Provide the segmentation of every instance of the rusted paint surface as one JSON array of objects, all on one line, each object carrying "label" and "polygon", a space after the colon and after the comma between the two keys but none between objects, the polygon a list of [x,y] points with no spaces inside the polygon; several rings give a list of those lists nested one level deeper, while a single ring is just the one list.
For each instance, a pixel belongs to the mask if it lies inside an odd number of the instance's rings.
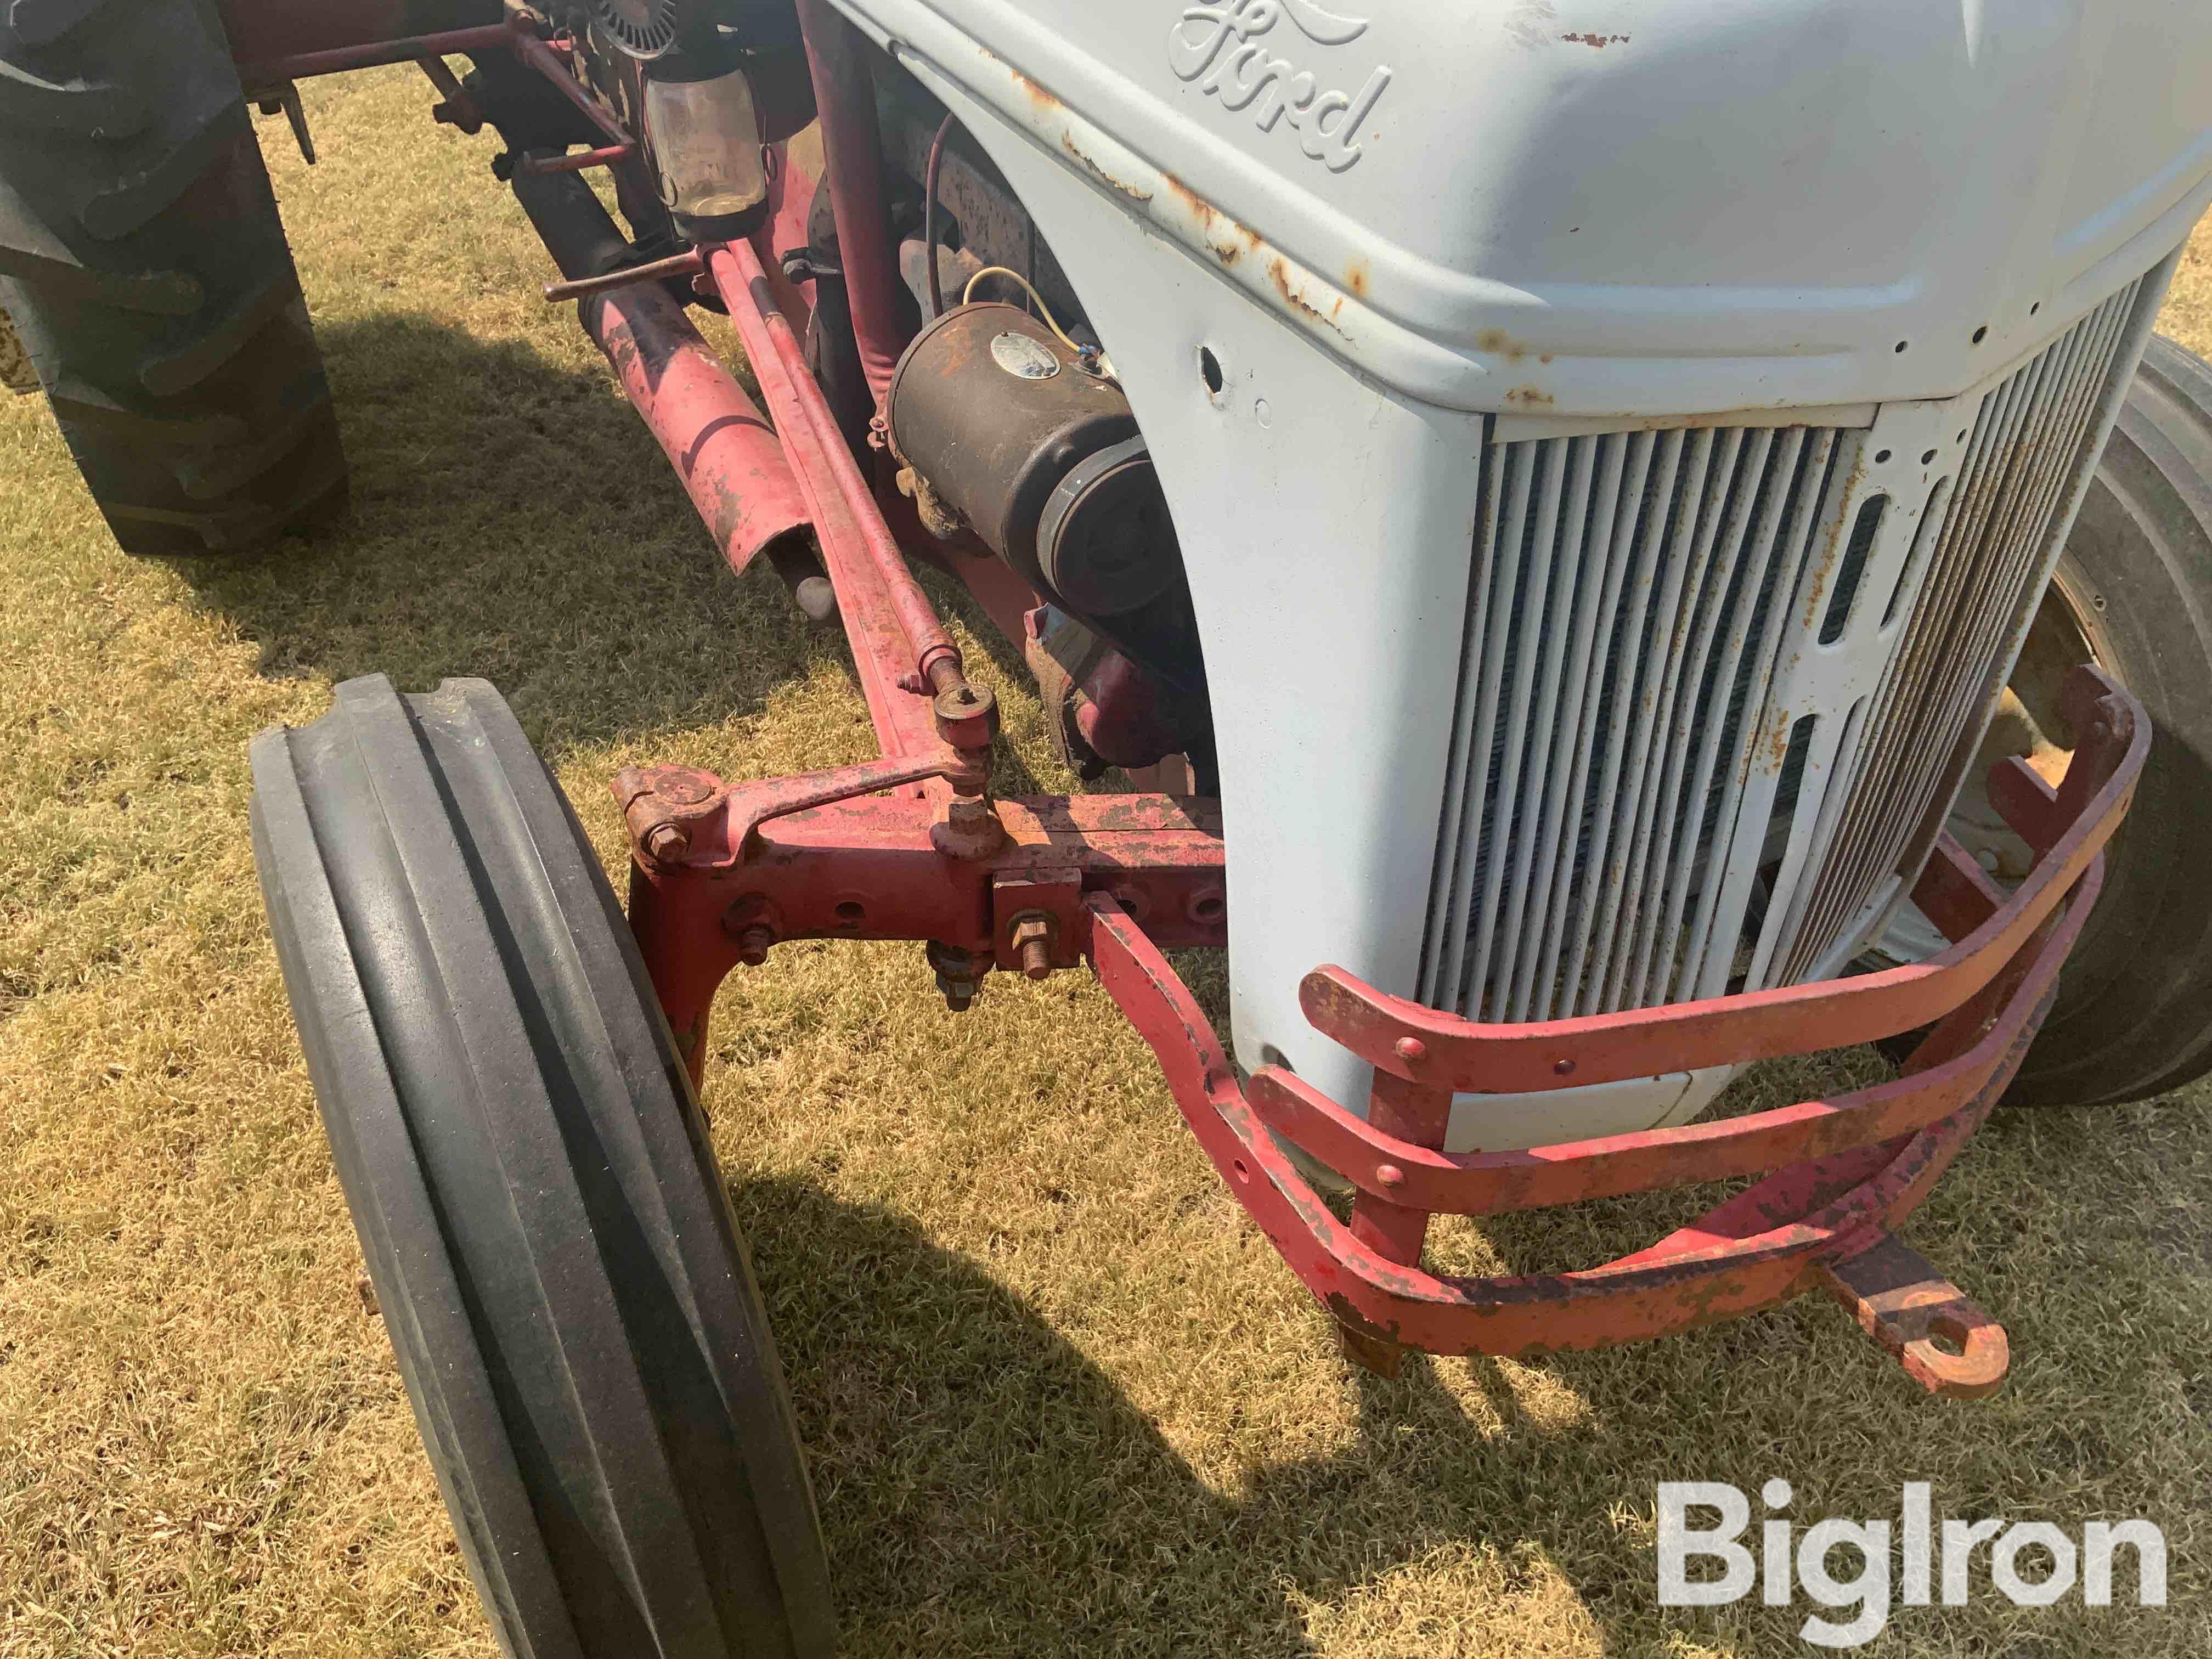
[{"label": "rusted paint surface", "polygon": [[628,288],[586,300],[578,307],[584,330],[603,350],[628,397],[667,455],[733,573],[743,574],[763,550],[784,538],[805,535],[811,517],[780,440],[759,410],[702,338],[678,304],[656,285]]},{"label": "rusted paint surface", "polygon": [[[1820,1282],[1923,1389],[1945,1397],[1965,1400],[1985,1398],[2001,1388],[2009,1366],[2009,1340],[2000,1325],[1902,1241],[1885,1233],[1867,1250],[1820,1265]],[[1958,1352],[1946,1352],[1936,1338],[1947,1340]]]},{"label": "rusted paint surface", "polygon": [[1950,1017],[1921,1045],[1905,1077],[1832,1100],[1808,1102],[1744,1116],[1518,1152],[1453,1155],[1407,1143],[1339,1106],[1288,1072],[1268,1066],[1254,1074],[1249,1091],[1254,1110],[1267,1126],[1374,1196],[1434,1212],[1478,1215],[1553,1206],[1740,1176],[1884,1143],[1993,1099],[1990,1079],[2014,1072],[2055,995],[2058,975],[2101,889],[2101,863],[2086,877],[2062,923],[2027,949],[1978,996]]},{"label": "rusted paint surface", "polygon": [[1612,45],[1629,43],[1631,37],[1624,33],[1607,34],[1589,32],[1565,33],[1560,37],[1564,42],[1585,46],[1601,51]]},{"label": "rusted paint surface", "polygon": [[1324,313],[1308,296],[1308,289],[1303,281],[1294,281],[1288,262],[1279,255],[1270,259],[1266,270],[1270,282],[1291,310],[1323,326],[1342,333],[1340,320],[1344,295],[1332,295],[1330,309]]},{"label": "rusted paint surface", "polygon": [[1648,1250],[1592,1270],[1479,1279],[1440,1278],[1374,1250],[1322,1204],[1254,1115],[1208,1023],[1152,944],[1109,900],[1091,899],[1091,952],[1103,981],[1155,1052],[1187,1121],[1235,1194],[1304,1282],[1348,1329],[1363,1337],[1444,1353],[1525,1354],[1603,1346],[1678,1332],[1770,1305],[1808,1288],[1827,1257],[1858,1253],[1923,1198],[1987,1109],[1969,1109],[1915,1136],[1852,1157],[1794,1165]]},{"label": "rusted paint surface", "polygon": [[1063,150],[1096,179],[1111,189],[1139,204],[1148,203],[1153,199],[1153,192],[1120,179],[1110,173],[1099,163],[1079,148],[1071,132],[1063,136],[1061,142]]},{"label": "rusted paint surface", "polygon": [[1477,348],[1482,352],[1504,357],[1509,362],[1520,362],[1527,355],[1527,348],[1511,337],[1505,330],[1494,328],[1483,331],[1477,336]]},{"label": "rusted paint surface", "polygon": [[[1817,564],[1805,585],[1807,596],[1804,611],[1800,620],[1801,631],[1809,635],[1815,629],[1830,599],[1829,582],[1856,528],[1856,511],[1839,514],[1820,544]],[[1860,495],[1869,462],[1863,444],[1836,499],[1864,508]]]}]

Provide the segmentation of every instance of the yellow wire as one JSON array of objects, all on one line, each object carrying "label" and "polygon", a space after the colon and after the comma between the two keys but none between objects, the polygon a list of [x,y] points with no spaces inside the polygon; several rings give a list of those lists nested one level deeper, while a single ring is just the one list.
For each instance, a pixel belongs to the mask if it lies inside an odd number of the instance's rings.
[{"label": "yellow wire", "polygon": [[1018,272],[1006,266],[987,266],[970,278],[963,294],[962,305],[972,304],[975,290],[985,279],[995,275],[1007,277],[1020,286],[1035,303],[1051,331],[1071,350],[1081,356],[1082,349],[1063,330],[1054,317],[1042,295],[1031,283]]}]

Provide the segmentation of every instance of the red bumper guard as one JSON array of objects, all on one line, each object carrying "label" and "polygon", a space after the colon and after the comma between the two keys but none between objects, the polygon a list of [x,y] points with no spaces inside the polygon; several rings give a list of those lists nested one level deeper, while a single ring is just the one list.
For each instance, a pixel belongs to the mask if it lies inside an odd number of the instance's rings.
[{"label": "red bumper guard", "polygon": [[[1506,1356],[1603,1346],[1668,1334],[1773,1305],[1816,1287],[1828,1291],[1929,1390],[1977,1398],[2000,1386],[2008,1363],[2003,1329],[1894,1236],[2003,1094],[2051,1006],[2058,975],[2100,888],[2103,848],[2124,817],[2149,747],[2149,726],[2135,702],[2094,668],[2077,669],[2067,704],[2082,739],[2058,792],[2016,759],[1994,773],[1990,795],[2038,855],[2029,880],[2008,897],[1946,836],[1912,896],[1954,944],[1931,961],[1858,977],[1575,1020],[1512,1025],[1478,1024],[1380,994],[1334,967],[1308,975],[1301,1001],[1314,1025],[1377,1068],[1366,1121],[1276,1066],[1260,1069],[1244,1087],[1187,988],[1111,897],[1091,897],[1091,956],[1106,986],[1156,1052],[1188,1122],[1237,1196],[1342,1327],[1352,1357],[1390,1372],[1402,1348]],[[1896,1080],[1842,1097],[1713,1121],[1520,1152],[1453,1155],[1438,1151],[1455,1091],[1538,1090],[1844,1047],[1933,1024]],[[1646,1249],[1593,1268],[1553,1274],[1477,1279],[1437,1277],[1419,1265],[1431,1214],[1489,1215],[1764,1173],[1765,1177]],[[1339,1171],[1358,1189],[1348,1225],[1322,1201],[1268,1131]]]}]

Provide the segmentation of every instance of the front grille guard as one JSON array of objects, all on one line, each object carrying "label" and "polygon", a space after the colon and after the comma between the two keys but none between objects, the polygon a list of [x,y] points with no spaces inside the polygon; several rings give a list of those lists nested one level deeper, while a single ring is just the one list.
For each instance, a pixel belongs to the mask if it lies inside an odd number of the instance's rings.
[{"label": "front grille guard", "polygon": [[[1381,994],[1334,968],[1308,976],[1301,1000],[1314,1025],[1377,1067],[1366,1121],[1275,1066],[1239,1078],[1197,1003],[1156,946],[1108,894],[1087,897],[1092,957],[1103,981],[1156,1053],[1187,1121],[1235,1194],[1340,1326],[1352,1358],[1389,1373],[1404,1349],[1506,1356],[1604,1346],[1681,1332],[1825,1288],[1931,1393],[1976,1398],[2000,1386],[2009,1359],[2003,1329],[1891,1232],[1921,1202],[2004,1092],[2052,1003],[2059,974],[2102,884],[2102,850],[2125,816],[2149,747],[2149,726],[2138,704],[2095,668],[2081,668],[2068,684],[2067,708],[2081,742],[2057,792],[2017,759],[1996,769],[1990,795],[2037,854],[2029,880],[2008,896],[1947,836],[1914,889],[1914,899],[1954,944],[1930,962],[1864,976],[1540,1025],[1481,1025]],[[1522,1091],[1819,1051],[1911,1030],[1932,1024],[1896,1080],[1850,1094],[1741,1117],[1522,1152],[1454,1156],[1438,1150],[1455,1091]],[[1488,1215],[1763,1173],[1765,1177],[1649,1248],[1597,1267],[1553,1274],[1474,1279],[1436,1276],[1419,1265],[1431,1214]],[[1349,1223],[1339,1219],[1274,1139],[1276,1135],[1340,1172],[1357,1188]]]}]

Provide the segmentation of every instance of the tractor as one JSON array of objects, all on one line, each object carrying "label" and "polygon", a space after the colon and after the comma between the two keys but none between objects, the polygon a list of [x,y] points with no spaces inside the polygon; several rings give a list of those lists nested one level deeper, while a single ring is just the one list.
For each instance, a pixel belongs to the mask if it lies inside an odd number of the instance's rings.
[{"label": "tractor", "polygon": [[[2212,185],[2212,41],[2197,0],[1869,5],[1842,0],[13,0],[0,24],[0,300],[118,546],[149,557],[247,555],[334,523],[347,503],[341,431],[252,123],[313,151],[301,83],[371,66],[419,64],[434,120],[476,138],[549,251],[548,300],[573,304],[735,574],[761,564],[817,624],[842,626],[881,757],[794,777],[730,780],[669,764],[610,779],[631,842],[626,905],[497,690],[348,681],[325,719],[256,741],[252,829],[271,933],[368,1274],[469,1568],[511,1655],[826,1654],[836,1640],[829,1567],[786,1385],[698,1103],[716,988],[797,940],[908,941],[951,1012],[988,1020],[991,976],[1093,971],[1143,1038],[1223,1182],[1333,1319],[1349,1362],[1389,1374],[1407,1353],[1523,1355],[1649,1340],[1820,1292],[1934,1394],[1985,1395],[2006,1374],[2004,1328],[1896,1234],[1992,1110],[2140,1101],[2212,1069],[2212,891],[2188,840],[2212,814],[2212,371],[2153,326]],[[1457,1277],[1425,1264],[1430,1223],[1715,1183],[1723,1202],[1634,1255],[1515,1277]],[[1093,789],[1048,798],[994,790],[999,712],[915,577],[927,566],[965,586],[1036,677],[1055,749]],[[1732,1109],[1726,1085],[1753,1061],[1874,1042],[1896,1062],[1880,1085],[1767,1110]],[[1226,947],[1225,1036],[1169,955]],[[727,315],[757,398],[694,325],[698,307]]]}]

